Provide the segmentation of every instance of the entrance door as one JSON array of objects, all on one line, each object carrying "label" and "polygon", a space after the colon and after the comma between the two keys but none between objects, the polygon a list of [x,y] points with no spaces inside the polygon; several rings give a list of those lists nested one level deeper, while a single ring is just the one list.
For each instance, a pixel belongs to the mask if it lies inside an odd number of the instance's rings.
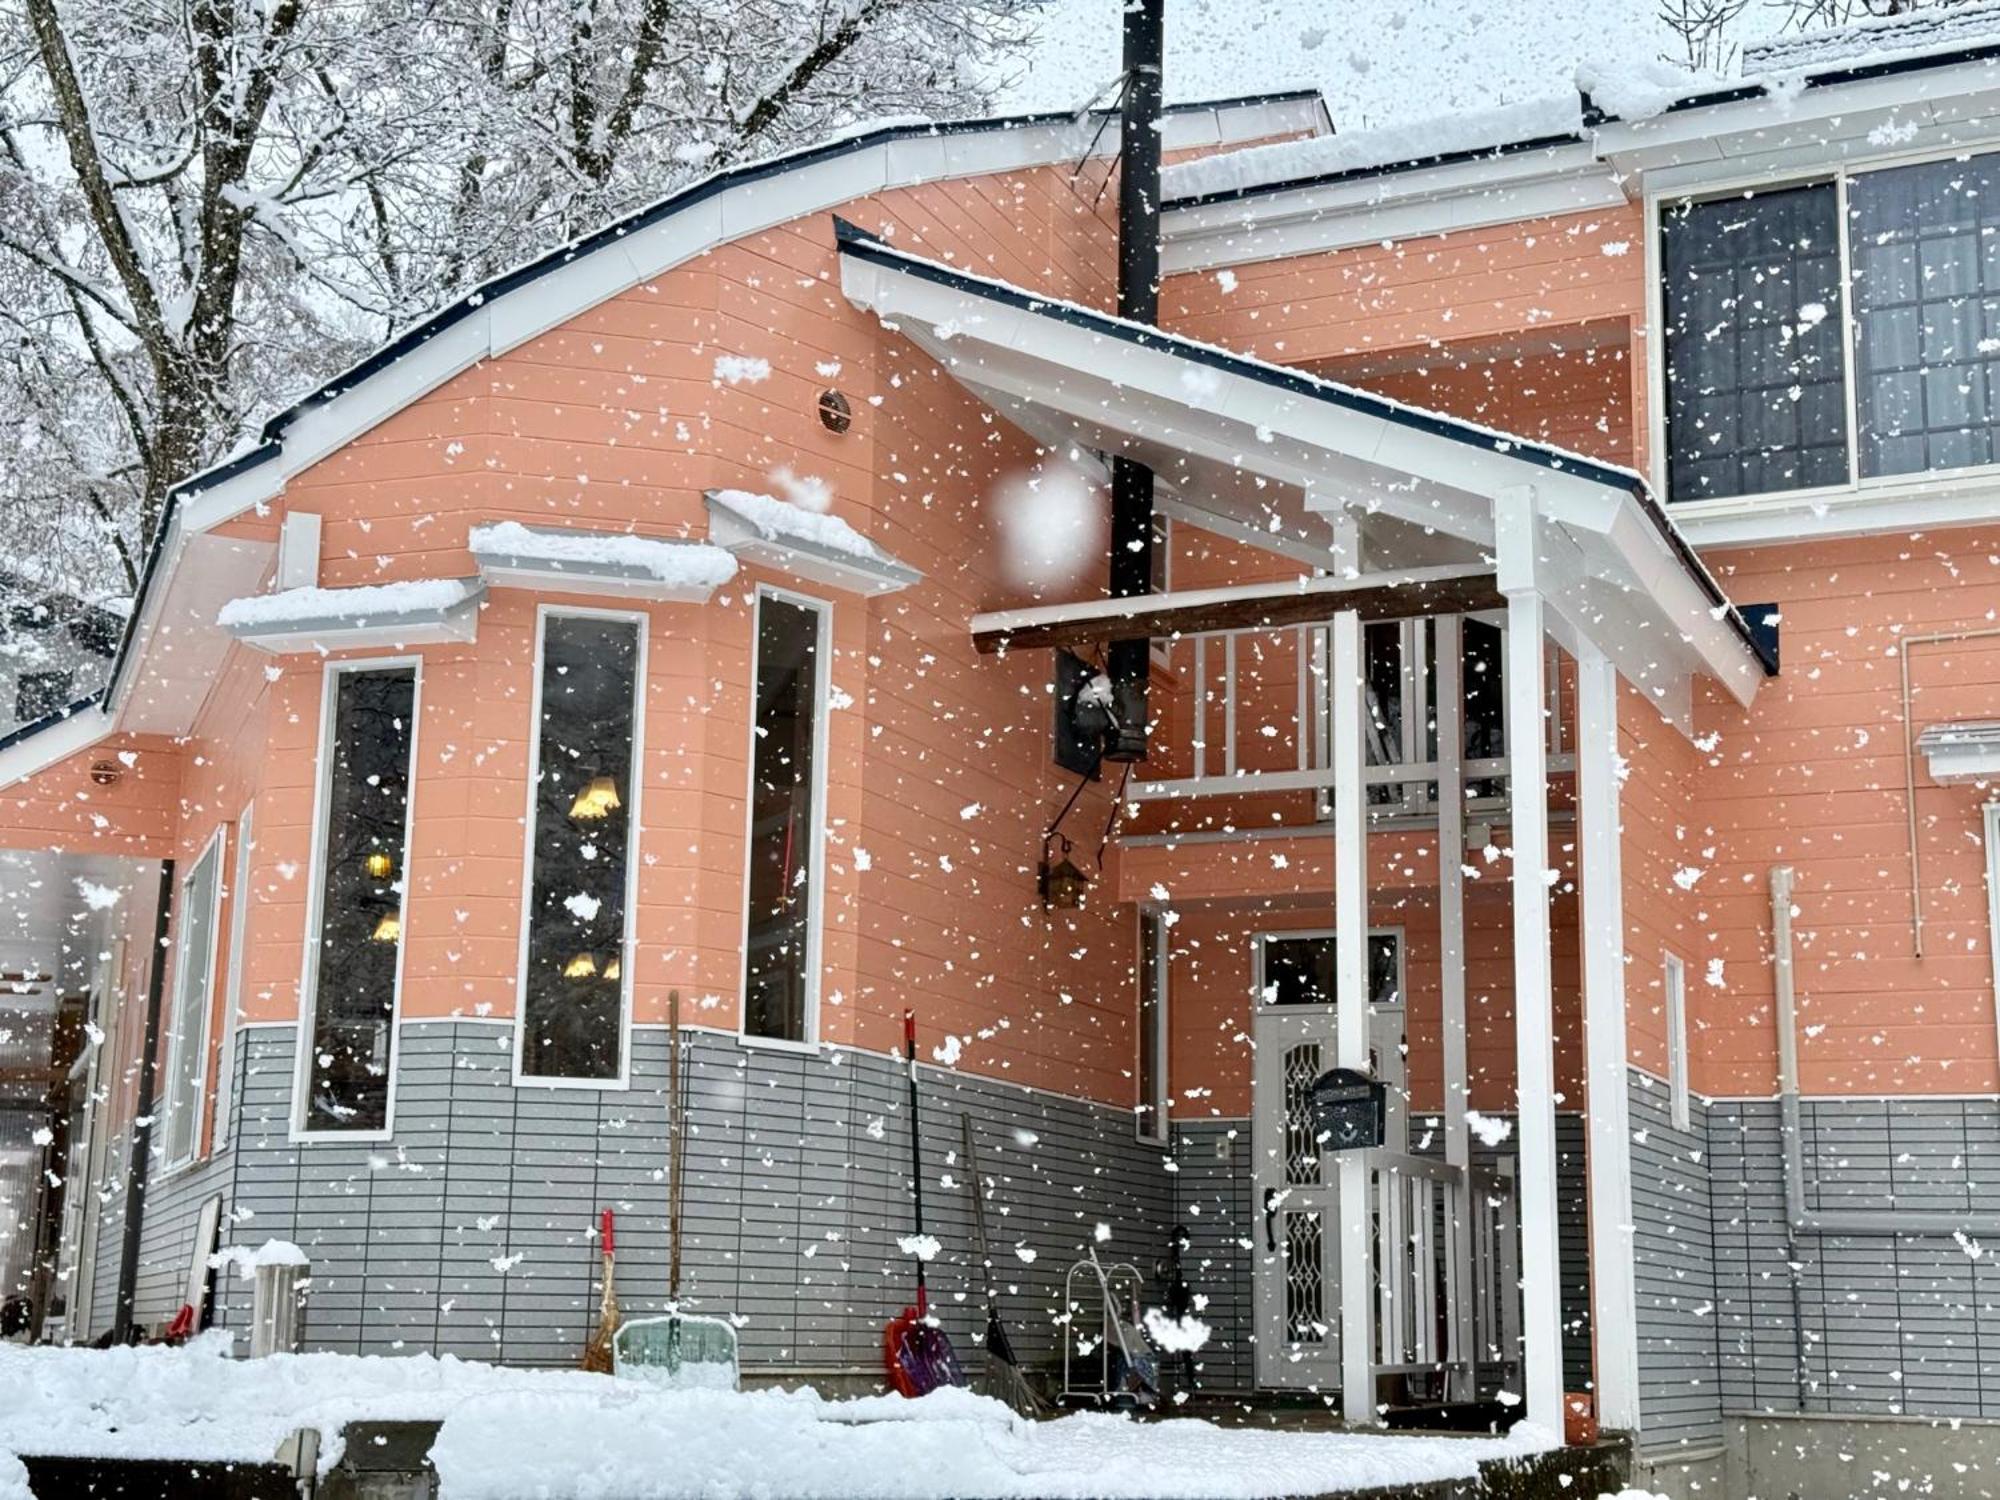
[{"label": "entrance door", "polygon": [[[1256,1211],[1254,1266],[1257,1380],[1261,1386],[1335,1390],[1340,1385],[1338,1156],[1319,1150],[1306,1108],[1312,1082],[1336,1063],[1334,936],[1328,931],[1267,934],[1256,939],[1253,1032],[1253,1205]],[[1374,930],[1369,937],[1371,1073],[1388,1084],[1388,1148],[1401,1151],[1407,1134],[1406,1066],[1403,1042],[1402,939],[1398,930]]]}]

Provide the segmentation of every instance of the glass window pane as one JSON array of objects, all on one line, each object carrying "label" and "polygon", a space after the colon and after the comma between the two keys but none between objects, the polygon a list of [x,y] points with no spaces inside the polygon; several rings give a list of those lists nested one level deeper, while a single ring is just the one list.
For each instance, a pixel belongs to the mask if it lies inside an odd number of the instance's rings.
[{"label": "glass window pane", "polygon": [[1669,498],[1682,501],[1800,488],[1844,479],[1846,471],[1844,378],[1841,360],[1836,197],[1831,183],[1679,206],[1662,216],[1666,339]]},{"label": "glass window pane", "polygon": [[[1263,939],[1263,1004],[1283,1006],[1335,1004],[1337,992],[1335,937],[1328,935],[1290,937],[1274,936]],[[1398,937],[1392,933],[1370,933],[1368,943],[1370,1005],[1392,1007],[1402,1003]]]},{"label": "glass window pane", "polygon": [[805,1041],[813,980],[811,942],[816,907],[812,858],[818,831],[814,798],[822,614],[812,607],[771,596],[758,598],[744,1025],[749,1036]]},{"label": "glass window pane", "polygon": [[1997,350],[1987,297],[2000,291],[2000,254],[1995,251],[1996,226],[1989,221],[2000,208],[2000,156],[1970,161],[1935,162],[1857,174],[1849,183],[1849,229],[1852,246],[1852,302],[1857,328],[1856,392],[1860,473],[1871,476],[1978,466],[1993,462],[1994,403],[1984,366]]},{"label": "glass window pane", "polygon": [[165,1103],[166,1123],[166,1161],[176,1163],[190,1159],[198,1147],[197,1129],[203,1092],[215,948],[214,913],[217,894],[219,841],[203,855],[182,887],[178,942],[175,946],[175,979]]},{"label": "glass window pane", "polygon": [[528,1077],[605,1080],[621,1076],[633,763],[641,626],[634,620],[551,614],[543,617],[533,856],[522,1021],[521,1072]]},{"label": "glass window pane", "polygon": [[1140,918],[1137,1109],[1141,1134],[1150,1138],[1163,1138],[1168,1123],[1163,1114],[1164,1088],[1162,1045],[1162,1025],[1165,1000],[1161,984],[1162,955],[1165,943],[1165,922],[1158,912],[1142,912]]},{"label": "glass window pane", "polygon": [[399,668],[336,672],[325,811],[325,849],[304,1125],[310,1131],[379,1130],[387,1127],[391,1031],[402,927],[406,817],[414,740],[415,669]]}]

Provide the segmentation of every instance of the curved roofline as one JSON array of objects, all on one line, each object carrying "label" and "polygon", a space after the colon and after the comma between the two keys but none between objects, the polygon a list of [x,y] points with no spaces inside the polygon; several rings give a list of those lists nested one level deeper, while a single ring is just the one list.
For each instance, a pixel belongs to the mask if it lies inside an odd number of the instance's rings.
[{"label": "curved roofline", "polygon": [[[877,147],[913,140],[936,140],[1114,118],[1115,110],[1096,109],[1085,111],[1046,111],[958,120],[878,126],[716,171],[571,242],[494,277],[433,312],[353,366],[266,420],[256,443],[175,485],[167,494],[119,645],[97,701],[109,707],[122,681],[168,541],[179,533],[185,501],[215,490],[282,457],[286,434],[304,417],[363,386],[448,331],[517,292],[740,187],[790,175]],[[1180,102],[1164,106],[1169,117],[1308,102],[1316,106],[1311,129],[1316,133],[1332,133],[1332,119],[1322,93],[1313,87]],[[710,244],[726,244],[738,234],[719,230]],[[961,174],[946,169],[937,180]],[[1099,154],[1095,142],[1085,154]]]}]

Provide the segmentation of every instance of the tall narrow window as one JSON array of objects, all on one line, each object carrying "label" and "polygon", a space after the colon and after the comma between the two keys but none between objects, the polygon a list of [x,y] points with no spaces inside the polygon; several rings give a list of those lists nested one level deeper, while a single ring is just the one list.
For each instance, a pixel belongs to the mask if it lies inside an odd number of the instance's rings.
[{"label": "tall narrow window", "polygon": [[743,1029],[748,1036],[801,1042],[810,1039],[816,982],[819,810],[816,806],[826,618],[824,606],[765,592],[757,599]]},{"label": "tall narrow window", "polygon": [[1168,1069],[1168,929],[1164,913],[1142,910],[1140,914],[1140,943],[1138,985],[1137,1115],[1140,1138],[1164,1142],[1170,1128]]},{"label": "tall narrow window", "polygon": [[533,868],[528,909],[520,1071],[527,1078],[599,1082],[622,1079],[632,840],[637,707],[643,647],[642,621],[631,617],[548,613],[542,617],[539,732],[532,814]]},{"label": "tall narrow window", "polygon": [[245,807],[237,823],[232,875],[229,885],[228,963],[224,992],[223,1022],[215,1096],[216,1124],[214,1134],[217,1143],[227,1142],[232,1133],[232,1107],[235,1095],[236,1046],[240,1024],[248,910],[251,900],[251,861],[254,848],[254,802]]},{"label": "tall narrow window", "polygon": [[1668,1049],[1668,1076],[1671,1124],[1678,1129],[1688,1129],[1691,1120],[1687,1021],[1685,1011],[1685,966],[1677,955],[1667,954],[1664,959],[1663,982]]},{"label": "tall narrow window", "polygon": [[323,870],[320,882],[302,1125],[309,1132],[382,1131],[388,1127],[392,1033],[404,913],[406,832],[415,732],[416,668],[333,669],[323,791]]},{"label": "tall narrow window", "polygon": [[183,882],[180,893],[179,938],[174,948],[175,976],[165,1091],[165,1150],[168,1167],[190,1161],[199,1148],[201,1106],[205,1089],[210,1016],[215,962],[222,838],[212,840]]}]

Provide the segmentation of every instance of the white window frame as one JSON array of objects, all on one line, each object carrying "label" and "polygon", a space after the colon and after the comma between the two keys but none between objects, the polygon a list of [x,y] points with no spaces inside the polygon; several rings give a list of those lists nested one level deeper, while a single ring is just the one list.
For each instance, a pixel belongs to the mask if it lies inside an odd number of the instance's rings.
[{"label": "white window frame", "polygon": [[1676,1130],[1688,1130],[1691,1125],[1691,1110],[1689,1036],[1686,1009],[1686,965],[1679,955],[1669,950],[1663,953],[1662,972],[1663,1013],[1667,1035],[1667,1078],[1671,1124]]},{"label": "white window frame", "polygon": [[[825,919],[825,828],[827,819],[829,716],[833,646],[833,602],[770,583],[759,583],[753,594],[749,621],[750,651],[746,724],[745,839],[741,902],[738,915],[739,949],[737,1039],[744,1046],[808,1052],[818,1051]],[[807,924],[806,1003],[801,1039],[758,1036],[747,1032],[751,861],[754,821],[757,736],[755,720],[761,605],[769,597],[813,612],[818,620],[814,693],[813,782],[808,884],[813,907]]]},{"label": "white window frame", "polygon": [[[170,1014],[175,1024],[168,1043],[160,1138],[163,1143],[172,1137],[176,1078],[182,1066],[192,1060],[191,1101],[193,1115],[187,1153],[167,1158],[162,1165],[168,1173],[187,1167],[201,1158],[208,1074],[207,1062],[214,1010],[220,916],[224,886],[222,860],[227,825],[217,825],[178,883],[177,900],[180,920],[174,955],[174,982]],[[213,880],[206,926],[207,950],[199,977],[204,989],[201,1008],[195,1022],[197,1035],[191,1048],[179,1025],[188,986],[198,975],[189,961],[185,943],[188,893],[206,863],[213,862]]]},{"label": "white window frame", "polygon": [[1146,1041],[1142,1029],[1149,1022],[1141,1006],[1135,1018],[1135,1096],[1140,1107],[1135,1113],[1135,1138],[1146,1143],[1165,1144],[1171,1139],[1170,1028],[1170,926],[1162,909],[1143,905],[1138,908],[1139,928],[1136,935],[1135,969],[1144,984],[1146,924],[1156,925],[1152,963],[1153,1013],[1150,1019],[1156,1064],[1151,1100],[1141,1097],[1146,1082],[1141,1061]]},{"label": "white window frame", "polygon": [[[1732,517],[1763,510],[1815,508],[1829,501],[1938,500],[1968,491],[1990,493],[2000,462],[1954,469],[1865,477],[1859,474],[1858,408],[1853,371],[1858,328],[1852,311],[1848,205],[1851,180],[1884,170],[2000,153],[2000,142],[1980,147],[1937,147],[1775,174],[1740,173],[1678,182],[1673,187],[1649,189],[1645,197],[1646,326],[1655,333],[1646,340],[1649,481],[1675,518]],[[1835,188],[1839,259],[1841,337],[1847,428],[1848,479],[1845,483],[1689,501],[1671,502],[1667,485],[1666,291],[1661,233],[1662,210],[1682,204],[1773,192],[1821,184]]]},{"label": "white window frame", "polygon": [[[1163,511],[1155,511],[1153,524],[1158,533],[1154,546],[1160,586],[1155,592],[1171,592],[1173,587],[1173,557],[1175,522],[1171,515]],[[1163,667],[1171,669],[1173,640],[1170,636],[1153,637],[1150,646],[1151,661]]]},{"label": "white window frame", "polygon": [[[515,1002],[512,1078],[516,1087],[561,1090],[619,1091],[630,1088],[638,897],[641,857],[645,711],[648,686],[650,615],[647,611],[546,604],[538,605],[532,667],[530,738]],[[545,626],[551,617],[595,619],[636,624],[637,648],[634,665],[632,746],[627,775],[629,798],[623,924],[620,946],[619,1068],[614,1076],[603,1078],[567,1078],[526,1074],[523,1070],[525,1046],[525,1014],[541,760]]]},{"label": "white window frame", "polygon": [[2000,1028],[2000,800],[1987,802],[1982,809],[1986,863],[1985,867],[1989,926],[1989,954],[1996,1026]]},{"label": "white window frame", "polygon": [[[407,908],[410,885],[410,859],[422,728],[423,658],[413,653],[328,662],[323,670],[307,895],[289,1140],[293,1143],[380,1141],[393,1137],[408,935]],[[308,1130],[306,1124],[313,1028],[327,859],[327,821],[333,765],[332,738],[336,728],[338,679],[350,673],[407,668],[413,672],[408,793],[404,819],[402,868],[397,911],[399,933],[389,1022],[384,1124],[379,1130]]]},{"label": "white window frame", "polygon": [[245,805],[235,824],[235,846],[227,892],[230,903],[228,965],[225,981],[222,1037],[216,1081],[214,1143],[218,1149],[233,1140],[231,1112],[234,1099],[235,1062],[234,1056],[239,1030],[248,909],[251,889],[250,873],[255,844],[255,799]]}]

